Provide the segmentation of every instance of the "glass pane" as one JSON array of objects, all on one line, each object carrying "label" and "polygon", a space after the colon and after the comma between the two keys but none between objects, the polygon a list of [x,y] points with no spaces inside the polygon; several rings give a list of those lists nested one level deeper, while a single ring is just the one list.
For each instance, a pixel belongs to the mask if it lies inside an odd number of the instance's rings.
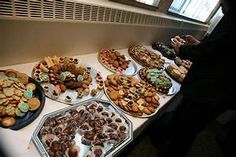
[{"label": "glass pane", "polygon": [[204,22],[205,22],[215,8],[219,2],[219,0],[174,0],[169,9],[170,12],[173,12],[178,14],[181,15],[194,19]]},{"label": "glass pane", "polygon": [[215,15],[213,16],[209,22],[210,27],[209,28],[207,32],[210,33],[212,32],[215,27],[221,19],[223,17],[222,8],[219,8]]}]

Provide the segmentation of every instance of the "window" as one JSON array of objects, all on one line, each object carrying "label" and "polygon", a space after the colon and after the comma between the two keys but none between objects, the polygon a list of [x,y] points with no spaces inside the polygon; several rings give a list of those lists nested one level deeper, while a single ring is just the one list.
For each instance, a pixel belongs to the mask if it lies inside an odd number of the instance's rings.
[{"label": "window", "polygon": [[207,32],[207,33],[211,33],[215,27],[221,19],[223,16],[223,15],[221,7],[220,7],[213,17],[210,19],[209,24],[209,28]]},{"label": "window", "polygon": [[208,22],[209,19],[219,6],[219,0],[174,0],[171,5],[168,11],[173,13],[187,17],[193,19],[203,22]]},{"label": "window", "polygon": [[160,1],[161,0],[111,0],[109,1],[113,1],[126,4],[134,6],[143,8],[151,10],[157,10],[157,7]]}]

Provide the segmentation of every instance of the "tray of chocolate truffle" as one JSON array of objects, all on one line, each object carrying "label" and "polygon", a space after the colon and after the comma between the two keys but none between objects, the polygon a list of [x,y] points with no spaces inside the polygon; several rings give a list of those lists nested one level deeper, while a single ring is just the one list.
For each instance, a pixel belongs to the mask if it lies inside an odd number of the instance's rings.
[{"label": "tray of chocolate truffle", "polygon": [[8,128],[14,130],[18,130],[26,126],[35,120],[41,112],[44,106],[45,98],[44,92],[39,83],[24,73],[22,73],[13,69],[6,70],[0,70],[0,127]]},{"label": "tray of chocolate truffle", "polygon": [[91,98],[100,98],[104,94],[102,90],[103,90],[103,79],[99,72],[90,66],[84,64],[80,64],[78,59],[70,57],[60,57],[54,56],[52,57],[46,57],[41,61],[35,65],[32,71],[32,76],[35,80],[39,82],[43,88],[46,96],[56,101],[72,105]]},{"label": "tray of chocolate truffle", "polygon": [[92,98],[75,105],[66,107],[66,108],[47,114],[42,118],[35,130],[32,137],[32,140],[42,157],[57,157],[61,156],[74,157],[98,157],[113,156],[117,153],[123,148],[130,142],[132,141],[133,137],[132,123],[108,101],[96,98]]},{"label": "tray of chocolate truffle", "polygon": [[122,54],[118,51],[113,49],[108,49],[108,48],[106,49],[101,49],[98,54],[98,59],[101,64],[106,68],[114,73],[122,73],[128,75],[135,75],[137,72],[137,65],[133,61],[129,59],[124,55]]}]

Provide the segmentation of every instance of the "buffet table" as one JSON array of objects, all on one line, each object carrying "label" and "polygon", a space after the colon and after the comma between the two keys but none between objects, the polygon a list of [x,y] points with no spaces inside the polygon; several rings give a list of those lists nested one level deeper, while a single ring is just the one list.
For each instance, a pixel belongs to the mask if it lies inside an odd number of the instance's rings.
[{"label": "buffet table", "polygon": [[[46,114],[63,108],[68,106],[68,105],[54,101],[48,98],[46,98],[44,107],[41,113],[32,123],[21,129],[16,131],[10,129],[6,129],[0,128],[0,142],[4,148],[9,154],[9,156],[14,157],[39,157],[40,155],[36,148],[31,140],[32,135],[34,131],[42,117]],[[95,69],[100,72],[104,79],[108,75],[113,73],[102,66],[99,62],[97,58],[97,53],[93,53],[84,55],[74,56],[80,60],[80,62],[88,64]],[[125,114],[130,121],[132,122],[133,126],[133,130],[134,138],[144,129],[155,116],[148,118],[136,118],[129,115]],[[31,63],[21,64],[16,65],[8,66],[0,68],[1,70],[8,69],[14,69],[27,74],[30,76],[32,71],[32,69],[36,62]],[[163,107],[174,95],[168,96],[160,95],[161,99],[160,100],[160,104],[159,109]],[[128,54],[127,49],[118,50],[125,55],[132,60]],[[177,92],[179,92],[180,84],[172,80],[173,83],[176,88]],[[174,62],[164,57],[163,57],[169,64]],[[102,99],[108,100],[105,94],[102,97]],[[137,62],[138,69],[142,68]],[[147,48],[152,49],[148,45]],[[158,53],[158,51],[154,51]],[[137,73],[136,75],[135,77],[137,77]]]}]

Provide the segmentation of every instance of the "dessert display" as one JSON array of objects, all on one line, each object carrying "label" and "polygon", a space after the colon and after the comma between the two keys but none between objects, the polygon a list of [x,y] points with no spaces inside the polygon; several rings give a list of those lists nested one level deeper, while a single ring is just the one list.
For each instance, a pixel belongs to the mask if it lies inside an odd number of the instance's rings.
[{"label": "dessert display", "polygon": [[144,80],[144,81],[149,83],[156,87],[157,90],[161,93],[168,94],[171,87],[172,87],[172,83],[170,78],[169,78],[164,74],[162,70],[160,70],[153,68],[147,69],[149,68],[144,68],[140,69],[138,73],[141,79]]},{"label": "dessert display", "polygon": [[152,68],[154,68],[163,69],[164,67],[165,60],[162,57],[161,59],[161,55],[155,53],[145,48],[144,46],[140,45],[133,45],[135,46],[130,46],[128,50],[130,56],[135,60],[141,65],[145,67]]},{"label": "dessert display", "polygon": [[132,61],[128,59],[124,55],[117,51],[113,49],[102,49],[98,54],[98,59],[101,64],[109,70],[116,73],[123,73],[127,75],[133,75],[137,72],[137,68],[134,62],[130,62]]},{"label": "dessert display", "polygon": [[11,69],[7,69],[9,70],[0,71],[0,127],[10,128],[11,129],[16,130],[20,129],[29,124],[40,114],[44,105],[45,95],[44,97],[43,91],[39,84],[27,75],[18,71]]},{"label": "dessert display", "polygon": [[188,71],[184,66],[178,66],[174,64],[169,64],[166,69],[167,73],[175,80],[180,83],[182,83]]},{"label": "dessert display", "polygon": [[109,155],[113,155],[118,147],[126,146],[125,145],[132,140],[132,129],[131,122],[123,115],[116,110],[108,101],[96,99],[92,99],[87,101],[82,104],[78,104],[62,110],[46,115],[41,121],[39,125],[34,132],[33,136],[33,140],[36,146],[40,151],[40,153],[51,157],[60,157],[58,156],[75,157],[81,156],[86,157],[103,157]]},{"label": "dessert display", "polygon": [[74,58],[62,57],[53,56],[55,57],[45,57],[42,61],[35,65],[32,72],[32,76],[35,80],[39,82],[43,88],[46,95],[50,98],[54,100],[68,104],[74,104],[79,102],[93,97],[97,97],[101,96],[103,87],[103,79],[99,72],[89,66],[83,65],[79,63],[78,59]]},{"label": "dessert display", "polygon": [[134,77],[125,75],[123,74],[113,74],[107,76],[107,80],[105,82],[105,92],[108,97],[112,102],[126,113],[136,117],[149,117],[155,114],[159,105],[159,101],[160,97],[158,96],[156,88],[149,84],[144,82],[145,81],[140,81]]},{"label": "dessert display", "polygon": [[161,42],[156,42],[152,44],[152,48],[159,51],[163,56],[169,59],[173,60],[177,57],[176,56],[174,49],[170,48],[163,43]]}]

